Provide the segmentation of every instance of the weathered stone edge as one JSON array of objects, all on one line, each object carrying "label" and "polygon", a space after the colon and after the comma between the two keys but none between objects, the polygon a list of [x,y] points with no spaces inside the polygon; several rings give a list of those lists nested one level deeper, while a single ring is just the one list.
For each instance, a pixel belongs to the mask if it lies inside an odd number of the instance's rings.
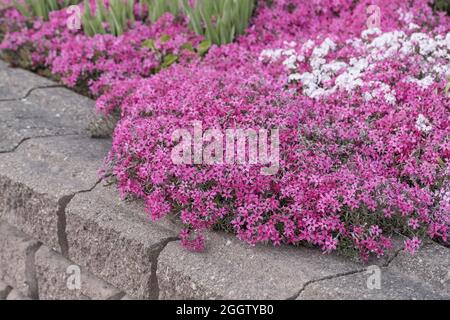
[{"label": "weathered stone edge", "polygon": [[[86,270],[67,259],[57,252],[37,241],[32,239],[27,235],[4,221],[0,220],[0,226],[3,238],[8,237],[13,241],[5,242],[0,241],[0,253],[8,254],[8,261],[2,263],[11,263],[7,268],[0,270],[0,300],[35,300],[88,299],[119,300],[126,296],[126,293],[114,287],[101,279],[96,277]],[[84,285],[78,290],[68,287],[70,280],[70,270],[74,270],[73,267],[83,270],[81,278]]]}]

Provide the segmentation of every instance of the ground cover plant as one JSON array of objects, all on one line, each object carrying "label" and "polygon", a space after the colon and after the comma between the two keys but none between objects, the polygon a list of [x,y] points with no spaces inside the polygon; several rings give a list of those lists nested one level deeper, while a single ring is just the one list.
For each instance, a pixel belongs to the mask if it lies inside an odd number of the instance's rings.
[{"label": "ground cover plant", "polygon": [[[95,0],[80,4],[96,26],[87,31],[86,20],[80,30],[67,29],[68,13],[64,10],[49,12],[49,21],[26,18],[16,10],[9,10],[2,16],[9,32],[1,47],[10,62],[25,61],[26,67],[47,69],[68,86],[82,88],[97,99],[97,109],[107,115],[119,110],[121,117],[113,136],[113,146],[105,162],[104,175],[113,176],[122,195],[143,198],[151,219],[175,214],[184,225],[181,235],[183,245],[192,250],[204,249],[204,230],[225,229],[251,245],[263,243],[299,245],[311,244],[326,252],[357,254],[365,261],[372,255],[381,256],[393,246],[391,236],[400,234],[406,237],[404,249],[414,254],[426,237],[448,245],[450,228],[450,99],[448,92],[450,73],[450,20],[440,2],[389,0],[337,0],[311,1],[289,0],[259,1],[253,11],[253,1],[239,3],[248,7],[236,21],[236,1],[220,1],[221,7],[208,7],[203,0],[197,3],[182,1],[176,9],[173,2],[135,1],[132,11],[129,2],[120,3],[129,8],[122,20],[116,19],[119,11],[107,6],[97,12]],[[267,163],[245,163],[204,162],[213,137],[203,136],[201,160],[177,165],[170,156],[174,148],[188,142],[172,135],[180,129],[194,136],[195,124],[223,133],[228,129],[279,130],[279,159],[275,174],[260,174]],[[213,156],[223,155],[227,150],[214,149]],[[225,137],[219,134],[214,137],[224,144]],[[97,13],[110,8],[114,14]]]},{"label": "ground cover plant", "polygon": [[[105,32],[92,32],[93,24],[85,23],[90,28],[72,29],[68,28],[68,20],[71,14],[65,10],[50,12],[50,21],[35,20],[31,22],[16,11],[7,11],[8,35],[2,45],[4,58],[14,64],[34,70],[39,71],[43,70],[60,80],[67,86],[76,88],[88,95],[95,97],[109,90],[115,81],[149,76],[176,61],[182,63],[195,58],[195,54],[183,48],[184,43],[191,43],[192,48],[196,48],[200,42],[200,38],[190,31],[182,19],[178,20],[170,14],[163,15],[157,22],[150,24],[140,21],[135,21],[132,28],[123,33],[118,31],[121,25],[111,27],[105,24],[104,28]],[[110,19],[112,12],[100,14],[100,9],[89,13],[98,16],[102,19]],[[89,3],[95,8],[96,1]],[[85,9],[81,3],[81,13]],[[83,22],[87,19],[84,15]]]}]

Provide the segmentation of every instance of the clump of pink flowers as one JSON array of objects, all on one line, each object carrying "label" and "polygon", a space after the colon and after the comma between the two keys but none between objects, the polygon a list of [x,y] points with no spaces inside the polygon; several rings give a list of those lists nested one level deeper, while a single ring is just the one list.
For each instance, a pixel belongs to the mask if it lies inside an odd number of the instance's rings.
[{"label": "clump of pink flowers", "polygon": [[[35,44],[34,63],[48,66],[68,84],[74,85],[85,76],[93,93],[98,95],[97,108],[107,113],[118,107],[122,116],[113,136],[113,146],[106,160],[106,169],[113,174],[122,195],[133,195],[145,200],[146,209],[151,219],[159,219],[167,215],[177,215],[185,227],[180,235],[184,247],[200,251],[205,245],[204,230],[225,229],[251,245],[262,243],[301,245],[308,242],[326,252],[338,250],[358,252],[365,261],[372,255],[380,256],[393,247],[392,234],[399,233],[406,235],[405,250],[414,254],[426,237],[448,244],[450,229],[450,97],[443,91],[450,76],[450,18],[442,14],[433,13],[426,1],[379,0],[375,1],[331,0],[322,1],[276,0],[268,2],[261,1],[247,33],[232,44],[212,47],[203,59],[176,51],[186,42],[201,41],[191,33],[186,25],[166,16],[152,26],[138,24],[121,37],[100,36],[85,40],[81,34],[66,34],[62,27],[63,13],[55,13],[49,23],[50,28],[31,27],[8,35],[3,47],[13,50],[27,41]],[[173,132],[182,128],[192,133],[194,122],[200,122],[204,129],[280,129],[280,168],[275,175],[261,175],[261,164],[175,164],[170,155],[177,142],[172,139]],[[169,43],[161,43],[157,52],[167,50],[180,56],[179,62],[167,68],[158,68],[157,54],[140,46],[146,38],[159,39],[164,34],[171,35]],[[380,27],[367,29],[368,5],[377,5],[381,10]]]},{"label": "clump of pink flowers", "polygon": [[[118,37],[108,34],[98,34],[93,37],[86,36],[82,30],[74,30],[67,27],[69,15],[65,10],[51,12],[49,21],[36,20],[31,25],[14,9],[7,11],[9,31],[0,48],[9,52],[16,52],[24,48],[29,50],[31,69],[47,68],[55,76],[61,79],[62,83],[70,87],[81,87],[90,95],[96,97],[110,92],[115,83],[127,80],[146,78],[159,71],[162,67],[165,57],[169,55],[176,56],[179,63],[185,63],[197,57],[190,51],[183,49],[183,45],[188,43],[195,47],[201,39],[188,29],[186,22],[167,13],[154,24],[147,24],[137,21],[129,31]],[[145,41],[152,41],[152,49],[145,45]]]}]

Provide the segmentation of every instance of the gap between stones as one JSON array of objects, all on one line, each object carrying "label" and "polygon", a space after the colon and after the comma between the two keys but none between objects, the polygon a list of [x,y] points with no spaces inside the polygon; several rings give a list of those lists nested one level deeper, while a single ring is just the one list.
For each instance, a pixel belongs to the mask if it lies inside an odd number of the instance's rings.
[{"label": "gap between stones", "polygon": [[26,99],[30,96],[33,91],[38,90],[44,89],[59,88],[65,88],[65,86],[56,84],[55,85],[51,85],[34,87],[28,90],[24,96],[16,98],[14,98],[0,99],[0,102],[5,102],[20,101]]},{"label": "gap between stones", "polygon": [[34,300],[39,300],[39,295],[38,282],[36,273],[35,260],[35,255],[39,248],[41,247],[42,243],[38,242],[36,245],[29,247],[26,253],[25,268],[25,273],[29,288],[29,297]]},{"label": "gap between stones", "polygon": [[127,295],[126,294],[125,292],[120,292],[106,299],[107,300],[120,300]]},{"label": "gap between stones", "polygon": [[[34,87],[28,90],[24,96],[19,98],[1,99],[0,98],[0,102],[5,102],[20,101],[28,98],[31,94],[33,92],[37,90],[42,90],[56,88],[65,88],[65,86],[56,84],[55,85],[51,85]],[[65,136],[78,135],[76,134],[57,134],[53,135],[46,135],[30,137],[24,138],[16,145],[12,148],[8,150],[2,151],[0,151],[0,154],[10,153],[16,151],[20,146],[22,144],[27,141],[31,139],[40,138],[45,138],[61,136]]]},{"label": "gap between stones", "polygon": [[152,288],[150,293],[149,294],[150,299],[155,300],[159,300],[159,295],[160,291],[158,279],[157,275],[158,261],[159,257],[161,253],[166,247],[170,242],[174,242],[179,240],[179,238],[177,237],[171,237],[161,241],[157,246],[157,249],[156,249],[150,262],[151,264],[151,275],[149,281],[149,288]]},{"label": "gap between stones", "polygon": [[73,198],[77,195],[90,192],[94,189],[101,183],[102,179],[98,179],[96,183],[89,189],[81,190],[65,196],[58,200],[57,223],[57,234],[58,242],[60,247],[61,253],[65,258],[69,259],[69,247],[67,238],[66,225],[66,209],[69,204]]},{"label": "gap between stones", "polygon": [[[67,207],[75,196],[81,194],[91,192],[101,183],[102,179],[98,179],[92,187],[87,189],[78,191],[68,195],[64,196],[58,200],[57,223],[57,235],[58,243],[60,247],[61,253],[65,258],[70,259],[69,254],[69,248],[66,229],[66,209]],[[149,297],[156,300],[159,299],[159,287],[157,275],[158,259],[160,254],[170,242],[178,241],[179,237],[171,237],[163,240],[155,246],[157,246],[149,262],[151,263],[151,274],[149,280],[149,287],[152,288]],[[26,267],[27,281],[29,281],[31,299],[39,300],[39,294],[38,283],[34,264],[35,258],[35,254],[42,244],[40,242],[39,244],[31,248],[26,257]],[[36,139],[42,139],[63,136],[79,136],[79,134],[56,134],[54,135],[49,135],[29,137],[23,139],[15,146],[11,149],[6,151],[0,151],[0,154],[13,153],[24,143],[29,140]],[[109,300],[119,300],[126,296],[126,292],[121,292],[107,299]],[[37,90],[41,88],[33,88]],[[32,91],[31,89],[27,95]],[[5,100],[0,100],[1,102]]]},{"label": "gap between stones", "polygon": [[11,153],[15,152],[22,144],[30,140],[35,139],[41,139],[57,137],[77,136],[80,136],[80,134],[72,133],[69,133],[65,134],[59,134],[41,135],[29,137],[24,138],[18,142],[15,146],[8,150],[0,151],[0,154],[4,154]]},{"label": "gap between stones", "polygon": [[[365,272],[368,270],[367,267],[347,272],[331,275],[322,278],[310,280],[305,283],[299,291],[291,297],[290,297],[285,300],[295,300],[306,290],[309,285],[327,280],[339,278],[347,276]],[[391,257],[383,264],[379,266],[380,268],[387,269],[403,249],[397,249]]]},{"label": "gap between stones", "polygon": [[0,301],[3,300],[5,300],[13,289],[9,284],[3,283],[6,285],[6,289],[5,287],[4,291],[0,291]]},{"label": "gap between stones", "polygon": [[315,279],[307,281],[299,291],[299,292],[294,295],[286,300],[296,300],[301,294],[301,293],[305,291],[309,285],[319,282],[328,280],[347,276],[364,272],[368,269],[366,268],[356,270],[343,273],[337,274],[324,277],[319,279]]},{"label": "gap between stones", "polygon": [[[66,209],[67,207],[75,196],[81,194],[91,192],[101,183],[102,179],[99,179],[91,188],[79,191],[63,197],[58,201],[57,222],[57,236],[60,247],[61,253],[64,257],[70,260],[69,251],[69,246],[67,237],[66,226],[67,222],[66,217]],[[149,293],[149,298],[153,300],[158,300],[160,291],[157,274],[158,260],[161,253],[170,242],[180,241],[179,237],[170,237],[161,241],[157,244],[155,249],[149,262],[151,263],[151,272],[149,280],[149,287],[151,290]],[[107,299],[108,300],[121,300],[126,294],[125,292],[121,292]]]}]

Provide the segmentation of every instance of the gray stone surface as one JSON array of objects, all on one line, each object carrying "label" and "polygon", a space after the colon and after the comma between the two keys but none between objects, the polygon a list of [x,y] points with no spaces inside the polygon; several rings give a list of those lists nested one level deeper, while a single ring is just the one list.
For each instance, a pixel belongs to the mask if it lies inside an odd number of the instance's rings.
[{"label": "gray stone surface", "polygon": [[5,223],[0,221],[0,279],[4,281],[26,296],[34,298],[37,298],[37,285],[34,270],[34,255],[40,244],[15,228]]},{"label": "gray stone surface", "polygon": [[6,152],[14,150],[20,143],[26,139],[36,137],[75,134],[79,134],[85,132],[88,124],[94,117],[94,102],[91,100],[76,94],[66,89],[60,88],[47,88],[33,91],[28,98],[22,100],[8,101],[0,101],[0,135],[2,138],[0,142],[0,152]]},{"label": "gray stone surface", "polygon": [[298,297],[299,300],[422,300],[449,299],[450,295],[444,295],[426,284],[417,282],[398,272],[392,272],[392,270],[383,268],[380,275],[380,285],[379,289],[373,286],[368,286],[367,282],[372,283],[369,278],[375,273],[371,272],[362,272],[354,274],[320,281],[308,284]]},{"label": "gray stone surface", "polygon": [[[99,300],[116,299],[122,296],[121,292],[105,282],[95,277],[83,269],[79,267],[56,252],[44,246],[36,252],[36,271],[38,280],[39,296],[40,300],[87,300],[85,299]],[[81,285],[77,288],[76,275],[76,267],[80,270],[79,277]]]},{"label": "gray stone surface", "polygon": [[119,196],[114,187],[106,187],[99,185],[93,191],[75,196],[67,207],[67,234],[70,259],[87,268],[90,272],[123,290],[129,295],[139,299],[153,299],[158,297],[156,281],[153,270],[157,255],[168,241],[176,238],[177,234],[149,221],[142,206],[135,202],[129,203],[120,200]]},{"label": "gray stone surface", "polygon": [[68,136],[64,137],[40,138],[28,140],[21,144],[17,150],[12,153],[0,154],[0,213],[0,217],[27,234],[41,241],[51,247],[63,251],[67,245],[64,232],[65,228],[65,207],[75,193],[92,189],[99,179],[97,172],[110,145],[110,141],[102,140],[95,140],[78,136]]},{"label": "gray stone surface", "polygon": [[182,248],[179,242],[170,242],[159,256],[157,273],[160,291],[160,299],[286,299],[296,296],[304,285],[309,281],[336,274],[345,273],[363,268],[360,265],[334,255],[324,255],[318,250],[303,248],[259,246],[251,247],[229,235],[213,233],[208,234],[207,251],[202,253],[194,253]]},{"label": "gray stone surface", "polygon": [[24,97],[30,90],[34,88],[55,85],[55,83],[45,78],[44,78],[25,70],[17,68],[11,68],[4,62],[0,60],[0,100],[15,99],[19,99]]},{"label": "gray stone surface", "polygon": [[413,256],[403,251],[394,259],[390,265],[392,268],[418,281],[430,284],[435,288],[444,292],[450,297],[450,249],[434,243],[429,243],[424,246]]},{"label": "gray stone surface", "polygon": [[25,296],[20,292],[17,290],[13,289],[8,295],[6,300],[31,300],[30,298]]},{"label": "gray stone surface", "polygon": [[2,281],[0,281],[0,300],[5,300],[12,289],[9,285]]}]

